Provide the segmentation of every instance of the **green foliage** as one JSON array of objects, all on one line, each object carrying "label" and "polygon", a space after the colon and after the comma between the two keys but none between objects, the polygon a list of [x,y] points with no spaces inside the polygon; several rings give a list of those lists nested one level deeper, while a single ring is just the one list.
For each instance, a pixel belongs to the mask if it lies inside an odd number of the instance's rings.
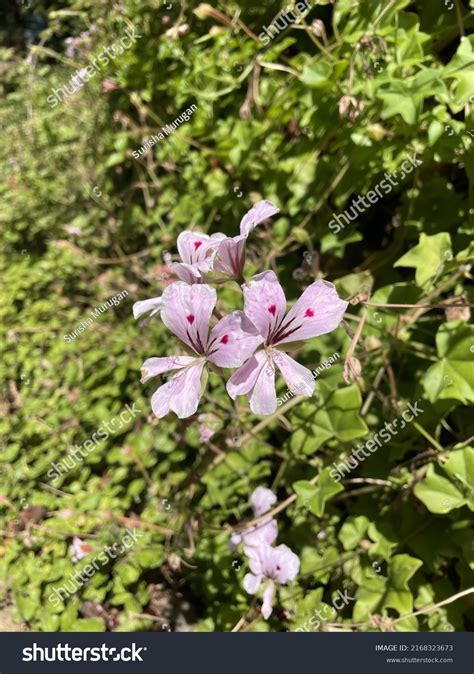
[{"label": "green foliage", "polygon": [[[194,2],[168,10],[157,0],[44,2],[26,10],[22,26],[9,15],[3,35],[0,116],[3,141],[0,154],[5,176],[0,187],[3,376],[0,463],[0,602],[14,606],[15,618],[37,631],[163,630],[163,626],[199,631],[230,630],[246,615],[249,631],[299,630],[317,609],[328,616],[317,629],[328,629],[328,623],[356,630],[470,630],[474,624],[472,595],[414,616],[410,615],[474,586],[473,511],[474,463],[472,405],[474,401],[473,336],[469,308],[455,306],[474,302],[471,286],[474,163],[472,155],[474,70],[472,3],[459,1],[459,14],[436,3],[376,0],[317,2],[298,29],[290,27],[265,46],[250,36],[269,26],[277,10],[249,2],[219,6],[227,21]],[[273,267],[292,302],[317,277],[335,282],[343,298],[353,298],[343,328],[298,347],[296,358],[311,370],[337,352],[342,358],[318,375],[312,398],[290,397],[270,420],[253,417],[243,398],[233,407],[219,375],[211,373],[200,411],[217,416],[211,448],[199,440],[198,420],[153,419],[148,401],[157,384],[140,385],[140,365],[148,356],[173,354],[174,340],[157,317],[146,326],[132,320],[132,303],[162,294],[167,251],[175,258],[177,234],[190,228],[236,236],[240,219],[259,197],[278,203],[282,214],[253,232],[247,243],[248,275]],[[228,546],[232,526],[251,517],[248,498],[257,485],[270,486],[287,505],[277,515],[280,539],[301,557],[301,572],[291,585],[280,587],[272,618],[266,622],[241,584],[248,565]],[[52,108],[46,98],[133,26],[142,37],[97,72],[79,91]],[[336,483],[331,470],[418,399],[423,412]],[[143,534],[132,547],[100,567],[85,584],[55,605],[48,597],[77,571],[135,527]],[[102,424],[135,403],[140,413],[100,442],[72,469],[54,480],[47,473],[76,445],[84,445]],[[336,234],[327,224],[378,185],[415,153],[420,164]],[[186,123],[137,161],[131,154],[194,103],[198,108]],[[65,338],[96,308],[125,289],[129,295],[68,342]],[[360,320],[364,324],[354,352],[362,371],[348,380],[343,363]],[[74,565],[68,549],[75,535],[92,547],[89,556]],[[236,289],[230,282],[219,290],[219,311],[235,309]],[[354,600],[335,614],[330,610],[335,593],[347,587]],[[90,31],[73,56],[66,55],[64,39]],[[104,92],[102,82],[113,81],[118,87]]]}]

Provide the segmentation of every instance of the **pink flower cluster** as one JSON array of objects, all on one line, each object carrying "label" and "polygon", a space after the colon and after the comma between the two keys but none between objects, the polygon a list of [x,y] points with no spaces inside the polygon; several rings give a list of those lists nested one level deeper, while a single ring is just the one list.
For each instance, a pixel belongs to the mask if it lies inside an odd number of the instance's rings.
[{"label": "pink flower cluster", "polygon": [[[276,584],[285,584],[295,578],[299,571],[300,561],[297,555],[287,546],[282,544],[275,547],[272,545],[278,536],[278,527],[275,518],[269,518],[239,534],[233,534],[231,538],[231,547],[234,548],[243,542],[244,551],[248,559],[251,572],[245,575],[243,584],[246,591],[250,594],[255,594],[263,583],[263,600],[261,612],[264,618],[268,619],[272,612]],[[259,517],[269,511],[272,506],[276,501],[276,496],[271,490],[264,487],[257,487],[250,498],[255,517]]]},{"label": "pink flower cluster", "polygon": [[135,319],[148,312],[152,317],[160,312],[164,324],[180,341],[188,355],[149,358],[142,365],[142,384],[154,377],[172,372],[172,376],[156,390],[151,399],[152,410],[159,419],[172,411],[181,419],[196,413],[203,390],[203,376],[208,363],[216,367],[237,369],[227,381],[227,393],[234,399],[239,395],[247,395],[252,412],[259,415],[271,415],[277,408],[275,373],[277,368],[290,389],[295,389],[307,396],[312,396],[315,384],[311,371],[294,360],[286,352],[292,344],[330,332],[339,325],[348,303],[340,299],[333,284],[322,280],[312,283],[287,313],[285,295],[274,271],[264,271],[242,285],[244,310],[231,312],[210,326],[217,300],[216,290],[208,284],[212,274],[218,273],[221,279],[242,281],[245,259],[245,241],[251,231],[261,222],[280,211],[270,201],[260,201],[245,215],[240,224],[240,235],[230,238],[220,233],[209,235],[187,231],[180,234],[177,243],[180,261],[170,265],[178,280],[166,287],[162,296],[135,303],[133,309]]}]

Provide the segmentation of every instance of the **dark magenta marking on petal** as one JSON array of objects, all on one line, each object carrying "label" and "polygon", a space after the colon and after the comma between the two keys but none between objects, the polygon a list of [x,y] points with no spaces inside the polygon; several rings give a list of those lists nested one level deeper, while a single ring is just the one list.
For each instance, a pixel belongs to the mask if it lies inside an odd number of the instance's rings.
[{"label": "dark magenta marking on petal", "polygon": [[228,335],[224,335],[221,339],[220,342],[224,344],[227,344],[229,339]]},{"label": "dark magenta marking on petal", "polygon": [[274,304],[269,307],[268,306],[268,310],[274,317],[276,313],[276,304],[275,306]]},{"label": "dark magenta marking on petal", "polygon": [[191,314],[186,317],[186,318],[188,322],[192,325],[195,319],[194,315]]},{"label": "dark magenta marking on petal", "polygon": [[277,572],[278,571],[282,570],[281,569],[281,568],[278,564],[276,567]]},{"label": "dark magenta marking on petal", "polygon": [[305,313],[304,316],[307,317],[312,317],[314,316],[314,312],[311,308],[307,308]]},{"label": "dark magenta marking on petal", "polygon": [[194,243],[194,248],[197,250],[202,244],[202,242],[201,241],[197,241],[195,242]]}]

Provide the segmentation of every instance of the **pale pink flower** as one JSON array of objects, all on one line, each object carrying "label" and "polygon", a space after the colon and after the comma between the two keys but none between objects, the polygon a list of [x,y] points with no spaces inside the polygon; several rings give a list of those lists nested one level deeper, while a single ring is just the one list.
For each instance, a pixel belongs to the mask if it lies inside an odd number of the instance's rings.
[{"label": "pale pink flower", "polygon": [[72,562],[76,563],[89,554],[93,551],[93,547],[83,541],[78,537],[74,536],[72,544],[69,547],[69,551],[71,555]]},{"label": "pale pink flower", "polygon": [[178,251],[181,261],[170,265],[177,276],[184,282],[189,284],[202,283],[204,275],[212,270],[215,257],[219,243],[225,238],[224,234],[217,233],[210,236],[206,234],[187,231],[182,233],[178,236],[177,243]]},{"label": "pale pink flower", "polygon": [[117,84],[113,82],[108,80],[101,81],[102,91],[108,91],[113,90],[118,88]]},{"label": "pale pink flower", "polygon": [[267,620],[272,613],[275,588],[275,584],[285,584],[294,579],[298,573],[300,566],[300,561],[298,557],[290,548],[283,544],[276,547],[263,543],[259,546],[247,548],[246,553],[249,558],[249,565],[252,572],[245,575],[243,583],[245,590],[250,594],[255,594],[259,589],[262,581],[266,580],[263,592],[262,616]]},{"label": "pale pink flower", "polygon": [[209,324],[216,302],[216,290],[204,284],[187,285],[183,282],[176,282],[166,288],[162,296],[161,317],[164,323],[183,343],[195,356],[156,357],[146,360],[142,367],[142,384],[153,377],[172,371],[177,371],[168,381],[157,389],[151,399],[152,410],[159,419],[172,411],[180,418],[188,417],[196,412],[201,395],[201,379],[207,360],[219,367],[230,368],[239,367],[263,340],[242,312],[236,311],[224,317],[209,332]]},{"label": "pale pink flower", "polygon": [[244,299],[244,313],[255,326],[264,341],[264,349],[254,353],[248,361],[234,373],[227,383],[227,391],[234,400],[238,395],[248,395],[251,410],[256,414],[263,415],[273,414],[277,407],[275,384],[275,366],[279,369],[290,390],[296,390],[306,396],[312,396],[315,384],[311,371],[298,363],[285,353],[276,347],[308,339],[331,332],[340,322],[349,303],[340,299],[333,284],[321,280],[310,284],[286,315],[286,300],[283,289],[273,271],[266,271],[254,277],[248,286],[243,285]]},{"label": "pale pink flower", "polygon": [[[251,527],[240,534],[235,533],[231,535],[230,544],[231,549],[235,549],[242,541],[244,544],[244,549],[247,555],[247,546],[257,546],[263,543],[271,544],[276,540],[278,533],[278,527],[275,519],[270,518]],[[270,489],[260,486],[254,490],[251,496],[251,502],[255,518],[259,517],[268,511],[276,501],[277,497]]]},{"label": "pale pink flower", "polygon": [[261,200],[254,205],[243,217],[240,224],[240,235],[231,238],[227,237],[223,238],[219,245],[217,253],[217,257],[214,262],[214,269],[225,273],[231,277],[238,279],[241,278],[245,261],[245,242],[250,232],[260,223],[279,212],[279,208],[269,201]]}]

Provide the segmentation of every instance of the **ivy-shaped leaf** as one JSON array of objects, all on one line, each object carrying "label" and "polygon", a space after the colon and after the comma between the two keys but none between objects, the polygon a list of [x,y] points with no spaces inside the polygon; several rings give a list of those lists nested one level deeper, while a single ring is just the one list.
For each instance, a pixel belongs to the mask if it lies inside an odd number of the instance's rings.
[{"label": "ivy-shaped leaf", "polygon": [[326,501],[339,492],[343,490],[342,485],[335,481],[330,475],[330,469],[326,468],[321,473],[315,486],[308,481],[303,480],[294,483],[293,487],[298,497],[297,502],[301,504],[307,504],[312,513],[320,518],[323,515],[325,507]]},{"label": "ivy-shaped leaf", "polygon": [[441,399],[456,399],[465,404],[474,402],[474,368],[472,362],[472,353],[471,348],[474,342],[474,326],[465,324],[461,321],[451,321],[442,325],[437,332],[436,339],[437,352],[440,360],[429,368],[423,377],[422,382],[429,400],[433,403]]},{"label": "ivy-shaped leaf", "polygon": [[[359,389],[354,385],[330,392],[324,391],[324,404],[318,408],[313,402],[307,401],[302,403],[292,411],[291,420],[294,429],[290,441],[290,446],[294,451],[312,454],[325,442],[334,437],[344,442],[348,442],[364,435],[368,432],[368,428],[359,415],[359,411],[361,404],[361,395]],[[322,391],[324,387],[320,384]]]},{"label": "ivy-shaped leaf", "polygon": [[443,477],[436,472],[432,463],[428,467],[426,477],[414,487],[414,493],[432,513],[445,514],[457,508],[467,505],[470,509],[474,511],[474,449],[470,447],[465,448],[451,451],[448,461],[441,467],[448,477]]}]

